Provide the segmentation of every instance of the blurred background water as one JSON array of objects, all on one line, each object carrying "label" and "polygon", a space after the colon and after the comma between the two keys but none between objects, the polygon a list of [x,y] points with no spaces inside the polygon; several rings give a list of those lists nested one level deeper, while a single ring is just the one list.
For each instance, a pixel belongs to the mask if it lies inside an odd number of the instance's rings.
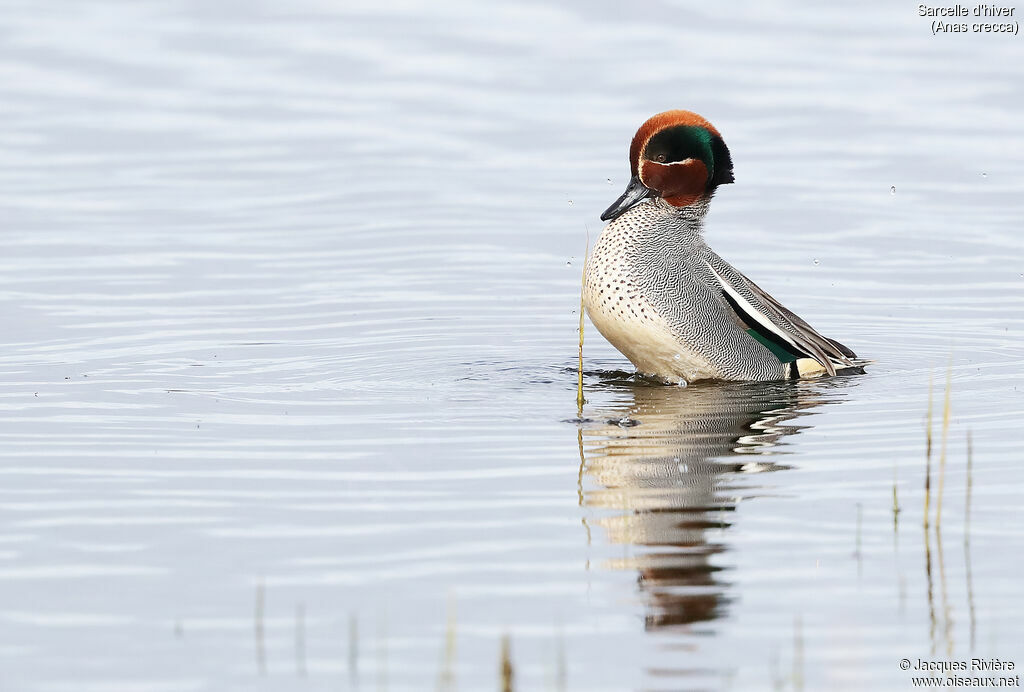
[{"label": "blurred background water", "polygon": [[[899,658],[1014,657],[1021,653],[1020,426],[1024,323],[1022,48],[1016,36],[934,35],[914,4],[689,3],[361,2],[7,2],[0,28],[0,688],[7,690],[472,690],[497,688],[500,638],[509,635],[517,689],[910,689]],[[626,181],[628,140],[645,117],[670,107],[696,110],[716,124],[732,149],[738,182],[717,194],[706,229],[711,246],[811,323],[876,362],[864,376],[786,384],[653,387],[619,372],[630,367],[591,327],[586,339],[587,424],[573,425],[578,288],[584,246]],[[947,449],[941,531],[922,530],[929,380],[934,379],[933,509],[941,449]],[[939,428],[948,363],[952,415],[945,447]],[[968,527],[966,433],[973,434],[972,495]]]}]

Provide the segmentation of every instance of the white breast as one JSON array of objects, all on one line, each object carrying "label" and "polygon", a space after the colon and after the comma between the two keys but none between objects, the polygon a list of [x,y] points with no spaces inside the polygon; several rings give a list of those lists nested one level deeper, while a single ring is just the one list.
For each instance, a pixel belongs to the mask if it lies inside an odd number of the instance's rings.
[{"label": "white breast", "polygon": [[629,229],[611,224],[603,231],[588,260],[584,290],[584,304],[591,320],[604,337],[621,352],[643,373],[659,377],[673,382],[723,377],[717,368],[678,339],[665,320],[657,312],[633,279],[636,270],[627,259],[623,250],[630,244]]}]

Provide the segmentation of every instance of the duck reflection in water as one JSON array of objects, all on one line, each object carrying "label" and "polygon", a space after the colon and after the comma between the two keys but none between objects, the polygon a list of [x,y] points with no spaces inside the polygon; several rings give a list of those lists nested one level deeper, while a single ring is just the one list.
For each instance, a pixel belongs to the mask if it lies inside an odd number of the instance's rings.
[{"label": "duck reflection in water", "polygon": [[602,510],[594,523],[603,528],[610,543],[642,547],[633,557],[612,561],[611,568],[638,570],[639,587],[647,606],[645,629],[681,628],[718,618],[730,599],[711,556],[727,549],[722,541],[738,501],[757,490],[741,476],[788,468],[771,460],[782,438],[806,428],[793,422],[807,410],[836,399],[834,387],[822,382],[784,382],[765,384],[702,383],[684,388],[631,384],[627,401],[591,411],[590,418],[603,422],[586,426],[579,439],[585,486],[580,495],[585,507]]}]

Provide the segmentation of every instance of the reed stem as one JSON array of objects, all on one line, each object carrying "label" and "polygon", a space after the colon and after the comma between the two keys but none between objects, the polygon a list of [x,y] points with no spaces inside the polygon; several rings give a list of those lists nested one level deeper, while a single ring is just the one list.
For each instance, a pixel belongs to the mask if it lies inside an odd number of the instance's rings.
[{"label": "reed stem", "polygon": [[578,417],[582,418],[583,407],[585,403],[583,387],[583,359],[584,337],[584,327],[585,317],[584,296],[586,281],[586,273],[589,250],[589,234],[588,236],[584,256],[583,266],[581,274],[581,288],[579,306],[579,322],[578,331],[579,335],[578,346],[578,370],[577,393],[576,399],[578,411]]},{"label": "reed stem", "polygon": [[933,406],[933,373],[929,372],[928,403],[926,418],[926,472],[924,486],[924,500],[923,523],[926,532],[929,526],[930,495],[931,475],[930,463],[932,448],[932,428]]},{"label": "reed stem", "polygon": [[942,426],[941,447],[939,467],[939,483],[936,507],[936,526],[939,527],[941,523],[944,484],[947,452],[947,438],[950,421],[951,407],[951,388],[952,358],[951,356],[947,370],[946,387],[945,391]]},{"label": "reed stem", "polygon": [[499,671],[500,677],[500,688],[501,692],[513,692],[514,688],[514,670],[511,658],[511,648],[509,635],[502,636],[500,654],[501,659]]}]

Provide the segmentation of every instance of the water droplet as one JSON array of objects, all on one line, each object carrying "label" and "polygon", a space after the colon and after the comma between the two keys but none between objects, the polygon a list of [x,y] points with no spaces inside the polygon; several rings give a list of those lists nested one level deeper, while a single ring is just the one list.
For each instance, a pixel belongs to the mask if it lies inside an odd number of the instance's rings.
[{"label": "water droplet", "polygon": [[574,202],[572,200],[568,200],[568,204],[570,207],[574,206]]},{"label": "water droplet", "polygon": [[896,190],[895,186],[891,186],[890,189],[890,194],[895,196]]},{"label": "water droplet", "polygon": [[987,178],[987,172],[982,172],[981,174],[983,178]]},{"label": "water droplet", "polygon": [[571,261],[567,261],[566,264],[566,266],[571,266],[572,262]]},{"label": "water droplet", "polygon": [[607,178],[606,181],[608,185],[612,185],[613,183],[613,182],[611,178]]},{"label": "water droplet", "polygon": [[813,263],[814,265],[818,265],[820,264],[820,260],[816,258],[813,259]]},{"label": "water droplet", "polygon": [[681,359],[681,355],[679,353],[675,353],[673,357],[677,361]]}]

